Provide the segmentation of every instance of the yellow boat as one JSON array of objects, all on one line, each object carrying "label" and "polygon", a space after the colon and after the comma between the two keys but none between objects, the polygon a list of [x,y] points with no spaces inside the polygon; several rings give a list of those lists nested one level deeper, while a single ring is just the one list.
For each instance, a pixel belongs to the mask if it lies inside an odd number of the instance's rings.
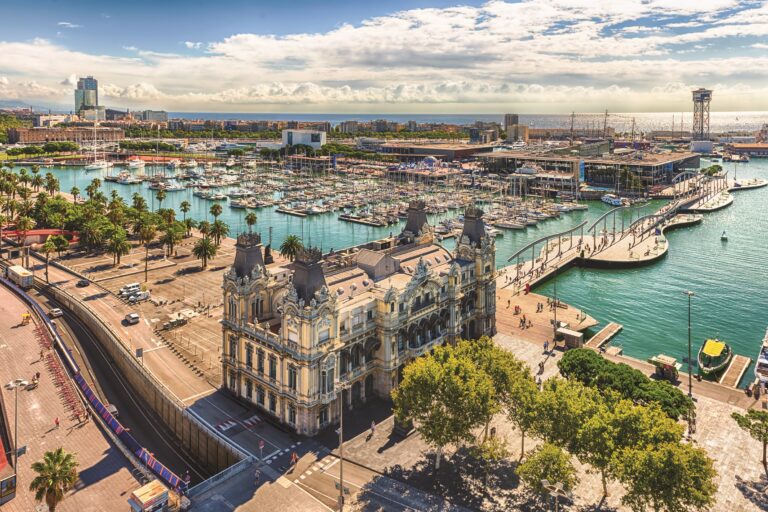
[{"label": "yellow boat", "polygon": [[716,338],[712,339],[707,339],[700,349],[698,355],[699,372],[704,375],[713,375],[719,373],[727,367],[733,356],[733,352],[728,344]]}]

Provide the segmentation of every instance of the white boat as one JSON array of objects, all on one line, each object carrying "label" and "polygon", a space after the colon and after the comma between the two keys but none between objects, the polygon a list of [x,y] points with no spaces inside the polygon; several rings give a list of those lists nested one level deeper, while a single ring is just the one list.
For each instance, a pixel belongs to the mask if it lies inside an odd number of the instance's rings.
[{"label": "white boat", "polygon": [[721,235],[721,241],[728,241],[728,237],[725,231],[723,231],[723,233]]},{"label": "white boat", "polygon": [[128,161],[128,168],[131,169],[144,169],[145,165],[144,161],[140,159],[132,159]]},{"label": "white boat", "polygon": [[113,166],[110,162],[103,160],[95,160],[91,163],[86,165],[85,168],[86,171],[94,171],[107,169]]},{"label": "white boat", "polygon": [[141,179],[133,176],[127,171],[123,171],[119,173],[116,183],[121,184],[134,184],[141,183]]},{"label": "white boat", "polygon": [[762,386],[768,386],[768,330],[766,330],[765,338],[763,338],[759,354],[755,366],[754,372],[756,377]]},{"label": "white boat", "polygon": [[618,207],[623,205],[623,199],[615,194],[606,194],[601,197],[601,201],[612,206]]},{"label": "white boat", "polygon": [[167,163],[166,167],[169,169],[175,169],[181,166],[181,161],[178,159],[172,159]]},{"label": "white boat", "polygon": [[180,164],[180,167],[185,168],[194,168],[198,167],[198,162],[194,159],[189,159],[184,161],[184,162]]}]

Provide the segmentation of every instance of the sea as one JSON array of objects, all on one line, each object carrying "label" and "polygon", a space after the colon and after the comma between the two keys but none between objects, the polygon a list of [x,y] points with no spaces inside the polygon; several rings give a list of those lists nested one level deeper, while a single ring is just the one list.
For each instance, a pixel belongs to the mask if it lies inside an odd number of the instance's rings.
[{"label": "sea", "polygon": [[[706,338],[717,337],[728,342],[736,353],[755,358],[768,323],[768,192],[767,188],[736,192],[732,206],[706,215],[702,224],[668,232],[669,252],[662,260],[642,268],[605,270],[586,268],[572,268],[557,276],[557,294],[562,301],[585,311],[601,323],[593,332],[609,322],[621,323],[625,328],[611,343],[622,348],[627,355],[643,359],[662,353],[684,360],[687,353],[687,298],[682,291],[690,290],[695,293],[692,303],[692,326],[694,354]],[[300,219],[275,212],[275,206],[256,210],[258,221],[255,227],[265,242],[277,247],[288,234],[296,234],[308,243],[319,246],[325,251],[347,247],[383,237],[403,230],[404,222],[386,227],[372,227],[339,221],[335,212]],[[508,265],[507,259],[525,245],[544,236],[561,232],[584,221],[592,222],[611,208],[600,201],[590,201],[588,211],[572,212],[521,231],[505,230],[503,237],[496,238],[498,268]],[[41,173],[51,172],[59,178],[62,190],[67,191],[77,185],[82,191],[94,177],[103,178],[110,170],[89,172],[77,167],[42,167]],[[188,217],[211,220],[209,209],[213,202],[192,196],[192,188],[168,193],[163,206],[177,209],[184,199],[193,205]],[[107,197],[114,189],[129,203],[134,192],[141,194],[153,210],[159,206],[147,183],[124,185],[102,181],[102,188]],[[724,163],[727,171],[738,178],[758,177],[768,180],[768,159],[754,159],[748,163]],[[244,210],[230,208],[224,200],[221,219],[229,224],[232,236],[247,231]],[[550,279],[534,291],[553,296],[555,282]],[[649,214],[663,205],[664,201],[651,201],[640,214]],[[458,212],[429,216],[433,225]],[[146,174],[166,172],[163,167],[146,166]],[[453,250],[454,241],[446,239],[442,244]],[[723,230],[728,234],[728,242],[720,241]]]},{"label": "sea", "polygon": [[[372,114],[264,113],[216,113],[194,112],[169,112],[169,117],[174,118],[213,120],[249,120],[296,121],[313,122],[328,121],[333,126],[349,120],[364,122],[380,119],[401,123],[412,121],[420,123],[442,123],[462,125],[470,125],[478,121],[503,123],[504,114]],[[657,130],[667,130],[680,131],[690,130],[693,113],[689,112],[680,112],[608,113],[607,124],[620,132],[630,132],[634,123],[636,133]],[[768,120],[768,112],[757,111],[753,112],[710,112],[710,131],[714,133],[759,130]],[[519,114],[519,123],[536,128],[570,128],[571,114]],[[574,129],[592,129],[599,133],[606,121],[605,112],[600,113],[577,113],[573,115]]]}]

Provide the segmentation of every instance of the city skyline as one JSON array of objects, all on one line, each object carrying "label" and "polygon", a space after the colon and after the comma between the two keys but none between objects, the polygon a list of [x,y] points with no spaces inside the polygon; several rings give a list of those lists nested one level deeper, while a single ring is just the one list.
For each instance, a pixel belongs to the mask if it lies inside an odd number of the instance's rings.
[{"label": "city skyline", "polygon": [[373,7],[335,1],[322,8],[301,1],[287,8],[271,1],[254,6],[241,2],[229,3],[228,8],[172,2],[160,6],[138,3],[123,7],[103,6],[85,0],[65,7],[52,1],[31,23],[22,7],[5,6],[0,9],[10,24],[0,43],[0,96],[3,100],[54,106],[70,105],[77,79],[91,74],[100,80],[100,105],[121,108],[151,108],[182,112],[388,113],[547,113],[613,111],[681,111],[690,109],[690,90],[701,86],[715,89],[714,111],[768,110],[765,50],[768,46],[768,3],[719,0],[696,2],[613,2],[600,6],[581,1],[519,2],[396,2]]}]

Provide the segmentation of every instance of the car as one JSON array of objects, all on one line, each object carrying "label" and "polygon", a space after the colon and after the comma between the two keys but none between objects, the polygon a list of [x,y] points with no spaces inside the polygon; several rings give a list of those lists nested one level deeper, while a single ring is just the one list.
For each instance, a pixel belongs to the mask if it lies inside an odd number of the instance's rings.
[{"label": "car", "polygon": [[76,284],[77,287],[87,287],[90,285],[90,281],[86,279],[80,279],[82,280],[78,280]]},{"label": "car", "polygon": [[130,325],[139,323],[140,319],[140,316],[136,313],[130,313],[125,316],[125,322]]},{"label": "car", "polygon": [[118,418],[119,417],[119,413],[117,408],[112,404],[105,404],[105,408],[114,418]]},{"label": "car", "polygon": [[134,303],[142,301],[147,300],[150,298],[150,292],[146,291],[142,291],[144,292],[139,292],[132,295],[128,298],[128,302],[130,303]]},{"label": "car", "polygon": [[63,316],[63,311],[59,308],[54,308],[49,311],[48,316],[51,318],[57,318]]}]

